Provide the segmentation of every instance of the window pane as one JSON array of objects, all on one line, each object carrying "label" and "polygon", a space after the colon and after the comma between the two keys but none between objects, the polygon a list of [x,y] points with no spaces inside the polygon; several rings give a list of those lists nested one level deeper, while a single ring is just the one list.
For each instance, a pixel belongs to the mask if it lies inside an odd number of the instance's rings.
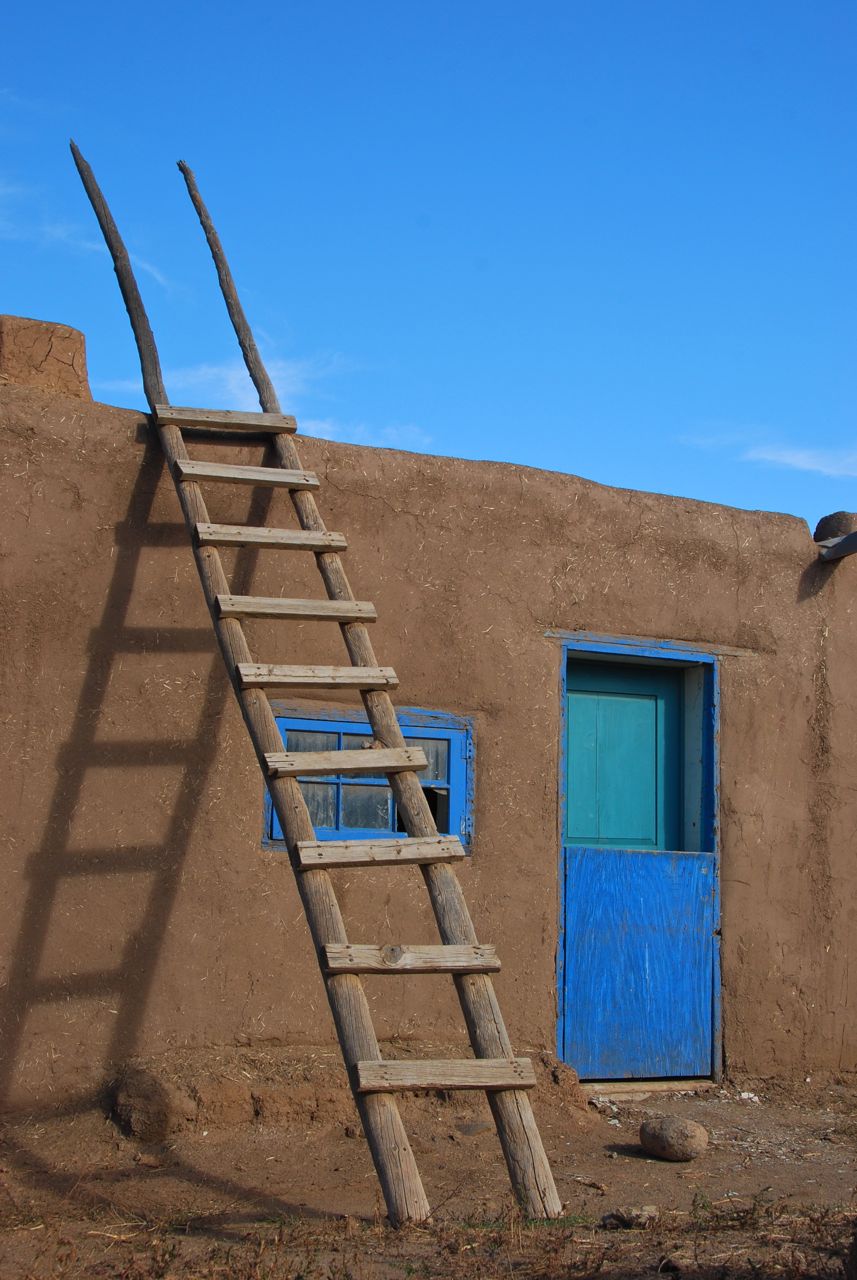
[{"label": "window pane", "polygon": [[385,786],[342,784],[342,804],[341,823],[343,827],[385,830],[390,830],[391,791]]},{"label": "window pane", "polygon": [[407,743],[408,747],[422,748],[428,761],[428,769],[421,771],[419,775],[422,780],[435,780],[443,782],[448,781],[449,753],[449,741],[442,739],[412,737],[408,734]]},{"label": "window pane", "polygon": [[311,821],[314,827],[336,828],[336,785],[332,783],[300,782],[300,789],[307,804]]},{"label": "window pane", "polygon": [[[358,750],[366,749],[368,755],[369,751],[372,747],[375,740],[372,735],[356,734],[343,734],[343,749]],[[363,775],[377,777],[383,779],[384,776],[382,772],[376,775]]]},{"label": "window pane", "polygon": [[307,730],[288,729],[286,735],[286,750],[290,752],[337,750],[338,745],[338,734],[334,732],[311,731]]},{"label": "window pane", "polygon": [[[449,828],[449,794],[447,790],[434,787],[425,787],[424,792],[431,812],[440,834],[460,835],[458,831],[452,832]],[[395,814],[395,831],[404,832],[405,828],[397,808]]]},{"label": "window pane", "polygon": [[439,832],[445,834],[459,834],[449,832],[449,794],[447,790],[432,787],[428,787],[424,789],[427,800]]}]

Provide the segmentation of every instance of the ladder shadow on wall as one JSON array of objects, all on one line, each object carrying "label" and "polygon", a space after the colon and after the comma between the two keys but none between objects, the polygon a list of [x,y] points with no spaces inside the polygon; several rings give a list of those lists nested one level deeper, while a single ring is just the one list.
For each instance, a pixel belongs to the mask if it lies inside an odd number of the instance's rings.
[{"label": "ladder shadow on wall", "polygon": [[[26,893],[0,1004],[0,1111],[40,1118],[71,1116],[109,1103],[109,1085],[124,1062],[137,1053],[159,963],[218,747],[218,731],[230,693],[210,626],[143,626],[130,621],[144,561],[179,554],[191,561],[184,524],[151,520],[169,485],[161,453],[144,430],[145,453],[124,517],[115,527],[114,562],[102,616],[91,632],[75,712],[66,735],[59,731],[53,762],[58,774],[39,843],[26,861]],[[140,717],[146,720],[144,700],[131,701],[138,724],[119,714],[112,691],[124,663],[134,659],[136,676],[163,676],[162,662],[178,655],[198,655],[198,720],[190,739],[139,735]],[[132,827],[146,805],[162,801],[164,771],[171,775],[170,802],[162,806],[160,839],[142,842],[114,821],[119,810]],[[20,1172],[47,1190],[62,1190],[51,1167],[32,1152],[10,1143],[6,1150]],[[249,549],[236,553],[235,591],[248,591],[259,552]],[[272,497],[256,489],[250,501],[248,520],[263,523]],[[257,1202],[263,1193],[229,1183],[229,1191]],[[193,1181],[198,1175],[191,1166],[170,1171]],[[123,787],[126,803],[117,803],[116,787]],[[292,1206],[277,1203],[278,1212],[294,1211]]]}]

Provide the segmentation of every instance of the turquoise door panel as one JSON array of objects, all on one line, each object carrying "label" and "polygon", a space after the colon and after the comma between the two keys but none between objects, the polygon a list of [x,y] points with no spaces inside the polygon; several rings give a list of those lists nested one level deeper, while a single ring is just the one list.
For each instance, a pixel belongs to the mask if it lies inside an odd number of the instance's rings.
[{"label": "turquoise door panel", "polygon": [[576,843],[596,842],[621,847],[658,847],[658,820],[663,807],[658,805],[657,730],[658,707],[656,698],[574,692],[569,694],[569,839]]},{"label": "turquoise door panel", "polygon": [[598,750],[599,772],[599,835],[602,841],[614,846],[633,845],[657,846],[663,809],[658,803],[658,701],[654,696],[606,695],[599,699],[599,737]]},{"label": "turquoise door panel", "polygon": [[569,674],[567,718],[568,730],[567,767],[567,843],[627,848],[675,848],[680,844],[681,816],[681,687],[680,672],[636,669],[597,663],[581,664]]},{"label": "turquoise door panel", "polygon": [[598,720],[599,696],[581,692],[568,694],[568,722],[569,748],[567,752],[568,788],[568,840],[590,842],[598,838],[599,820],[597,777]]}]

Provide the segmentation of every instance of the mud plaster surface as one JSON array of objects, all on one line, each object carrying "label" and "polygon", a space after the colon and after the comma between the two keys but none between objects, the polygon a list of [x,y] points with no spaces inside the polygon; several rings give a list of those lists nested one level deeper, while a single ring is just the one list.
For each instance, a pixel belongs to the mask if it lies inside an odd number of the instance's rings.
[{"label": "mud plaster surface", "polygon": [[84,334],[67,326],[7,315],[0,315],[0,385],[12,384],[91,401],[87,371]]},{"label": "mud plaster surface", "polygon": [[[476,837],[462,879],[481,940],[497,943],[504,966],[496,985],[517,1051],[551,1050],[555,1039],[560,649],[550,630],[660,637],[723,646],[721,770],[724,1036],[728,1067],[769,1076],[854,1068],[857,980],[847,952],[855,932],[853,759],[857,758],[857,693],[853,682],[855,560],[822,570],[804,521],[603,487],[572,476],[298,439],[303,461],[323,478],[320,504],[329,527],[348,533],[347,567],[358,596],[377,604],[376,651],[402,678],[397,702],[469,715],[476,733]],[[221,1044],[314,1044],[333,1033],[290,872],[260,852],[262,797],[258,773],[220,669],[171,485],[136,413],[11,386],[0,388],[4,536],[0,688],[6,753],[1,782],[4,811],[0,1095],[11,1108],[89,1097],[128,1056]],[[436,941],[418,874],[396,873],[338,873],[337,888],[354,941]],[[380,1035],[407,1044],[464,1037],[451,985],[440,978],[367,981]],[[323,624],[249,624],[250,643],[261,660],[344,661],[338,631]],[[313,567],[293,556],[225,553],[236,592],[318,595]],[[212,519],[294,524],[286,499],[211,488]],[[222,446],[200,445],[194,456],[224,458]],[[245,446],[232,459],[260,462],[261,452]]]}]

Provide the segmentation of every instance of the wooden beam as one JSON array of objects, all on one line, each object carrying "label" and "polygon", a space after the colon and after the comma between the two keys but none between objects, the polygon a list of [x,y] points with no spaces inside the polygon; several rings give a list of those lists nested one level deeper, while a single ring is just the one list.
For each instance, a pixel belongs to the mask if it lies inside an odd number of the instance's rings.
[{"label": "wooden beam", "polygon": [[344,549],[347,544],[342,533],[323,531],[291,530],[276,528],[218,524],[206,520],[198,522],[195,527],[196,538],[202,546],[254,546],[285,550],[306,550],[318,552]]},{"label": "wooden beam", "polygon": [[173,425],[185,429],[224,430],[257,434],[270,434],[295,433],[297,426],[294,416],[278,413],[258,413],[238,411],[224,411],[157,404],[152,408],[157,425]]},{"label": "wooden beam", "polygon": [[112,258],[115,274],[131,325],[138,351],[145,395],[150,408],[156,403],[167,399],[156,343],[126,248],[106,201],[90,166],[72,139],[70,148],[76,167]]},{"label": "wooden beam", "polygon": [[518,1090],[534,1088],[536,1080],[530,1060],[518,1058],[493,1060],[479,1059],[474,1060],[372,1061],[358,1062],[357,1069],[358,1091],[362,1093],[411,1090],[458,1090],[462,1089],[497,1090]]},{"label": "wooden beam", "polygon": [[827,562],[836,560],[857,552],[857,530],[844,535],[824,540],[818,544],[821,548],[820,558]]},{"label": "wooden beam", "polygon": [[318,489],[319,485],[318,477],[313,472],[281,469],[277,467],[214,463],[196,460],[177,460],[176,471],[180,479],[196,479],[214,482],[298,490]]},{"label": "wooden beam", "polygon": [[368,602],[342,602],[329,600],[295,599],[280,597],[262,597],[239,595],[217,596],[217,605],[220,616],[302,620],[330,620],[340,622],[366,621],[376,621],[377,615],[374,605]]},{"label": "wooden beam", "polygon": [[323,962],[328,972],[346,972],[384,974],[411,973],[427,974],[442,973],[478,973],[499,972],[501,965],[493,945],[484,944],[463,947],[436,945],[399,945],[329,944],[322,949]]},{"label": "wooden beam", "polygon": [[464,859],[467,855],[459,840],[455,837],[435,836],[418,839],[395,839],[299,842],[296,849],[299,866],[303,871],[321,867],[329,868],[386,865],[419,865],[433,862]]},{"label": "wooden beam", "polygon": [[351,750],[339,750],[320,752],[284,752],[267,754],[266,759],[270,777],[300,777],[345,774],[349,775],[382,776],[406,770],[421,770],[427,768],[427,760],[422,748],[400,749],[370,748]]},{"label": "wooden beam", "polygon": [[386,667],[356,667],[317,665],[287,665],[244,662],[237,664],[238,678],[242,688],[268,689],[273,688],[353,688],[360,690],[395,687],[398,682],[394,669]]}]

